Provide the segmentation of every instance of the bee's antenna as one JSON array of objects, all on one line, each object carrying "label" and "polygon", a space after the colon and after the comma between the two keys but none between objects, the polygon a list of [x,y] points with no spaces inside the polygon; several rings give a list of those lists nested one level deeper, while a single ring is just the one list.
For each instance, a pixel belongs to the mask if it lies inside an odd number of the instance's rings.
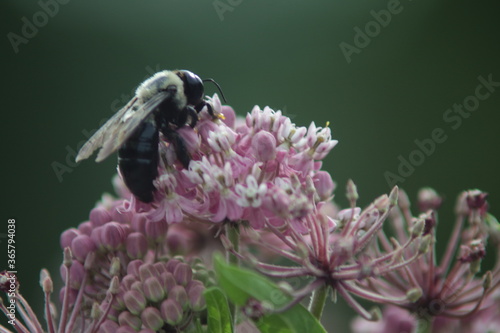
[{"label": "bee's antenna", "polygon": [[227,103],[227,101],[220,86],[216,81],[211,78],[207,78],[209,79],[204,79],[201,81],[206,82],[212,82],[215,86],[216,84],[216,86],[221,94],[222,97],[225,103]]}]

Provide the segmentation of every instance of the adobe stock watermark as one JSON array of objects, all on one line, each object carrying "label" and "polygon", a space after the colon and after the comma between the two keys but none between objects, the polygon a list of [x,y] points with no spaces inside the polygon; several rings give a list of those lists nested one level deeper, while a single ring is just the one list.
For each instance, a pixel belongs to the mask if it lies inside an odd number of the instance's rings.
[{"label": "adobe stock watermark", "polygon": [[[107,118],[102,118],[95,129],[91,130],[83,129],[81,132],[85,139],[79,142],[73,147],[69,145],[65,146],[66,154],[64,162],[54,161],[51,164],[52,169],[56,177],[60,183],[63,181],[63,176],[66,174],[72,173],[75,167],[76,167],[80,164],[74,161],[79,150],[88,139],[109,119]],[[129,94],[121,94],[120,97],[114,99],[110,105],[110,110],[115,113],[135,96],[135,87]],[[144,77],[143,81],[150,77],[161,70],[160,66],[158,63],[153,69],[148,65],[145,69],[148,74]]]},{"label": "adobe stock watermark", "polygon": [[348,64],[352,63],[352,57],[354,54],[358,54],[370,44],[373,38],[375,38],[382,32],[382,28],[386,28],[391,23],[393,16],[401,13],[404,9],[399,0],[389,0],[387,3],[387,9],[382,9],[378,11],[372,10],[371,9],[370,14],[373,20],[368,21],[364,26],[364,30],[357,26],[356,25],[353,29],[355,33],[353,39],[353,45],[343,41],[339,45],[339,46]]},{"label": "adobe stock watermark", "polygon": [[225,13],[229,12],[233,12],[235,8],[239,6],[243,1],[244,0],[213,0],[212,4],[220,20],[220,21],[224,21],[224,17]]},{"label": "adobe stock watermark", "polygon": [[[416,147],[404,156],[399,154],[398,159],[399,163],[396,172],[384,171],[384,177],[387,183],[390,188],[399,183],[404,183],[406,179],[414,173],[416,168],[422,165],[428,157],[429,157],[435,152],[438,145],[444,143],[448,138],[447,132],[446,128],[438,127],[432,130],[429,137],[421,139],[415,139],[414,143]],[[455,103],[443,112],[442,118],[445,124],[452,130],[456,130],[460,128],[464,120],[470,117],[472,113],[479,108],[481,101],[484,101],[490,97],[500,85],[500,81],[494,81],[490,73],[486,78],[481,75],[477,77],[479,84],[474,88],[474,93],[464,98],[461,104]]]},{"label": "adobe stock watermark", "polygon": [[19,51],[20,44],[26,44],[38,34],[39,30],[48,24],[49,20],[54,17],[59,13],[60,5],[68,4],[70,0],[41,0],[37,2],[40,9],[32,15],[31,20],[24,16],[21,19],[22,25],[20,35],[10,31],[6,36],[10,43],[16,55]]}]

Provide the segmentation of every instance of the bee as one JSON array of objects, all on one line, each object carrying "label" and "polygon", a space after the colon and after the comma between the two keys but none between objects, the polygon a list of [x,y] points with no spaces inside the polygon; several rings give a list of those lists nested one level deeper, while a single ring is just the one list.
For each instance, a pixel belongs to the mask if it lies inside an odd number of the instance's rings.
[{"label": "bee", "polygon": [[193,128],[198,120],[198,113],[206,106],[210,115],[215,118],[213,106],[203,100],[204,92],[203,81],[209,81],[215,84],[224,98],[219,85],[212,79],[201,80],[198,75],[186,70],[165,70],[157,73],[140,84],[135,93],[134,98],[112,116],[81,148],[76,158],[76,162],[86,159],[95,151],[100,148],[95,162],[102,161],[118,150],[118,167],[125,184],[134,195],[142,202],[148,203],[153,202],[155,187],[152,181],[158,177],[159,149],[159,136],[160,132],[173,147],[179,162],[187,169],[191,158],[183,138],[175,131],[187,124]]}]

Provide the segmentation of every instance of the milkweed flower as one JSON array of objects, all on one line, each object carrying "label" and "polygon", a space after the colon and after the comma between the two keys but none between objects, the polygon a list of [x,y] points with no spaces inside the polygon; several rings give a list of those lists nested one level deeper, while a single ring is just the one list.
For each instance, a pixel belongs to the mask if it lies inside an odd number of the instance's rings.
[{"label": "milkweed flower", "polygon": [[261,109],[256,105],[243,121],[238,121],[232,108],[221,105],[218,95],[208,99],[222,119],[213,119],[206,110],[202,110],[197,126],[193,130],[187,125],[178,131],[188,144],[188,149],[192,159],[187,169],[182,168],[175,160],[174,148],[167,143],[162,145],[160,175],[154,183],[157,189],[154,202],[147,204],[139,203],[132,195],[127,198],[130,203],[127,207],[128,211],[143,212],[154,221],[164,221],[169,224],[190,221],[201,221],[215,223],[245,220],[255,229],[264,229],[268,223],[276,226],[293,225],[300,227],[304,223],[303,219],[315,209],[310,199],[313,193],[324,199],[331,195],[333,183],[329,174],[320,170],[322,160],[338,142],[331,138],[330,127],[318,127],[313,123],[307,128],[297,126],[279,111],[275,111],[268,107]]},{"label": "milkweed flower", "polygon": [[[401,270],[391,272],[383,279],[360,282],[366,288],[377,289],[387,296],[401,294],[410,286],[416,291],[416,298],[403,302],[395,302],[387,299],[382,302],[399,306],[402,310],[394,310],[411,316],[412,325],[428,325],[433,331],[476,332],[483,332],[500,327],[499,317],[500,313],[500,260],[498,243],[494,244],[497,254],[495,266],[488,271],[481,270],[481,264],[486,255],[487,240],[498,227],[498,223],[488,212],[487,194],[478,190],[465,191],[458,198],[455,211],[457,217],[443,256],[439,262],[436,259],[435,240],[435,232],[438,221],[437,209],[442,201],[435,191],[424,188],[419,194],[419,208],[429,210],[415,218],[411,214],[409,200],[404,192],[400,193],[399,207],[393,211],[392,218],[396,227],[396,232],[402,239],[409,238],[402,227],[416,221],[424,221],[425,225],[423,233],[433,238],[432,245],[427,252]],[[362,320],[356,322],[357,332],[364,332]]]},{"label": "milkweed flower", "polygon": [[294,228],[300,233],[306,229],[307,220],[316,212],[320,200],[331,198],[334,184],[328,172],[320,172],[321,160],[336,144],[328,127],[298,127],[280,112],[267,108],[254,107],[244,120],[238,120],[230,106],[221,106],[218,96],[209,99],[219,117],[215,120],[205,109],[200,114],[200,119],[193,130],[188,126],[178,129],[192,158],[188,168],[184,168],[177,162],[174,147],[162,139],[159,149],[160,155],[159,175],[155,181],[155,200],[149,205],[136,200],[118,177],[113,181],[120,198],[116,199],[106,194],[90,213],[88,221],[61,233],[60,242],[65,255],[60,271],[64,286],[58,294],[62,304],[57,322],[55,307],[49,299],[53,292],[52,279],[46,270],[42,272],[41,281],[46,297],[47,327],[45,331],[26,301],[21,302],[19,311],[23,313],[24,324],[17,320],[21,332],[132,332],[183,331],[200,322],[205,322],[204,289],[215,281],[203,262],[194,259],[221,247],[219,240],[213,237],[218,228],[209,228],[224,223],[246,220],[250,226],[264,234],[269,226],[276,228]]},{"label": "milkweed flower", "polygon": [[[284,228],[277,228],[269,224],[269,228],[280,241],[281,245],[264,241],[257,236],[255,241],[258,246],[272,251],[277,255],[294,263],[288,266],[280,266],[260,261],[248,252],[241,251],[240,256],[249,260],[263,274],[286,280],[299,278],[307,282],[301,289],[289,291],[294,300],[279,311],[286,309],[300,301],[306,296],[322,288],[331,289],[335,294],[340,296],[364,318],[373,320],[379,317],[377,310],[367,311],[353,296],[377,302],[391,301],[398,303],[409,302],[415,298],[416,290],[411,287],[391,295],[370,287],[368,281],[382,279],[395,271],[402,271],[429,249],[430,238],[423,233],[424,221],[417,221],[408,228],[409,237],[400,241],[395,238],[389,239],[382,228],[389,218],[398,200],[398,187],[394,188],[389,195],[383,195],[363,210],[355,205],[358,196],[355,184],[349,180],[347,188],[347,196],[351,202],[351,208],[339,211],[332,217],[318,209],[304,218],[304,231],[294,227]],[[318,198],[316,194],[311,198]]]},{"label": "milkweed flower", "polygon": [[[190,329],[198,320],[206,321],[204,293],[205,288],[214,284],[214,280],[203,262],[193,255],[199,254],[208,235],[208,231],[201,228],[192,229],[188,226],[176,225],[170,228],[166,221],[153,221],[144,213],[134,213],[125,209],[127,203],[122,199],[113,199],[106,194],[89,215],[89,220],[63,232],[60,238],[61,246],[64,250],[64,260],[60,270],[64,286],[59,293],[61,305],[60,318],[56,321],[55,307],[50,300],[53,289],[52,279],[46,269],[41,272],[40,283],[45,293],[47,326],[45,331],[27,302],[22,298],[17,284],[18,312],[22,314],[23,322],[17,319],[15,327],[21,332],[61,332],[65,333],[82,332],[154,332]],[[8,283],[6,274],[0,277],[0,286]],[[115,181],[120,192],[123,185]]]}]

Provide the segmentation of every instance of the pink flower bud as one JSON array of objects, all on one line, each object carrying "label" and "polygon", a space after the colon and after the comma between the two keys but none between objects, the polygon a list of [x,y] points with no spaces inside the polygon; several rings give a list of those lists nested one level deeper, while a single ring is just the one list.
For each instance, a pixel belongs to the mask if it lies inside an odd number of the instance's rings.
[{"label": "pink flower bud", "polygon": [[129,274],[127,274],[122,280],[120,284],[121,284],[121,287],[125,290],[131,290],[132,284],[139,280],[138,279],[136,276]]},{"label": "pink flower bud", "polygon": [[127,267],[127,274],[133,275],[135,276],[139,276],[139,268],[144,264],[142,260],[134,260],[130,262]]},{"label": "pink flower bud", "polygon": [[65,247],[70,247],[73,240],[75,238],[79,235],[80,235],[80,233],[77,229],[73,228],[69,229],[68,229],[63,232],[60,237],[60,244],[62,249],[67,248]]},{"label": "pink flower bud", "polygon": [[168,224],[165,220],[161,220],[159,221],[147,221],[145,225],[145,230],[146,236],[147,236],[153,240],[158,241],[162,239],[166,236],[168,229]]},{"label": "pink flower bud", "polygon": [[162,318],[159,310],[154,307],[147,307],[141,314],[141,318],[142,322],[145,327],[153,330],[158,331],[161,329],[164,324],[164,322]]},{"label": "pink flower bud", "polygon": [[168,299],[164,301],[163,301],[161,305],[161,313],[162,317],[165,321],[167,323],[170,325],[174,326],[180,323],[183,318],[183,310],[180,304],[174,300],[172,299]]},{"label": "pink flower bud", "polygon": [[175,259],[170,259],[167,263],[166,265],[168,273],[169,272],[174,273],[176,267],[180,262],[179,260]]},{"label": "pink flower bud", "polygon": [[99,333],[117,333],[119,326],[117,323],[111,320],[106,320],[100,325],[99,329]]},{"label": "pink flower bud", "polygon": [[163,272],[165,273],[161,273],[160,279],[161,279],[162,284],[167,292],[170,292],[171,289],[177,285],[177,283],[172,273],[168,272]]},{"label": "pink flower bud", "polygon": [[145,226],[148,220],[145,214],[136,214],[132,217],[131,222],[131,226],[132,230],[145,234]]},{"label": "pink flower bud", "polygon": [[125,241],[127,232],[127,227],[116,222],[109,222],[102,227],[103,229],[101,236],[102,245],[106,247],[107,249],[111,250],[115,250],[121,247]]},{"label": "pink flower bud", "polygon": [[154,277],[148,277],[144,282],[143,287],[143,291],[145,296],[149,301],[153,302],[157,302],[161,300],[166,296],[165,294],[165,290],[163,289],[161,284],[158,278]]},{"label": "pink flower bud", "polygon": [[154,268],[157,270],[160,275],[165,272],[167,272],[166,263],[162,261],[161,261],[153,264]]},{"label": "pink flower bud", "polygon": [[76,258],[81,261],[84,261],[88,254],[96,249],[96,247],[94,243],[90,238],[89,236],[85,235],[78,235],[71,243],[71,249],[75,258]]},{"label": "pink flower bud", "polygon": [[89,236],[94,228],[93,223],[89,221],[81,223],[78,227],[78,231],[82,234],[88,235]]},{"label": "pink flower bud", "polygon": [[276,158],[276,140],[274,136],[270,133],[265,131],[259,131],[252,139],[252,148],[257,159],[259,161],[265,162]]},{"label": "pink flower bud", "polygon": [[91,210],[91,211],[89,215],[89,219],[95,227],[97,227],[111,221],[111,214],[103,207],[96,207]]},{"label": "pink flower bud", "polygon": [[60,271],[63,282],[67,285],[69,284],[70,286],[72,288],[77,289],[80,287],[81,283],[82,282],[85,275],[85,271],[83,265],[78,261],[74,260],[71,265],[69,269],[70,271],[70,282],[68,283],[66,280],[65,267],[63,266],[60,267]]},{"label": "pink flower bud", "polygon": [[319,196],[322,201],[325,201],[331,198],[333,191],[335,188],[335,184],[332,179],[330,174],[328,172],[324,171],[318,171],[313,177],[313,179],[314,185]]},{"label": "pink flower bud", "polygon": [[135,315],[139,315],[145,308],[147,304],[146,298],[145,297],[142,293],[137,290],[130,290],[125,293],[123,299],[126,307],[131,313]]},{"label": "pink flower bud", "polygon": [[191,284],[187,290],[189,302],[189,307],[194,311],[200,311],[204,309],[206,305],[203,293],[205,289],[203,285],[201,283],[199,284]]},{"label": "pink flower bud", "polygon": [[173,274],[178,284],[185,286],[192,280],[192,275],[193,275],[191,267],[187,264],[183,263],[179,263],[176,267]]},{"label": "pink flower bud", "polygon": [[225,124],[232,129],[234,129],[235,128],[236,116],[235,112],[232,107],[224,105],[224,106],[221,107],[221,112],[224,117],[224,119],[222,119],[223,123]]},{"label": "pink flower bud", "polygon": [[154,264],[146,263],[139,267],[139,274],[140,280],[144,282],[147,279],[151,277],[159,277],[159,273],[158,272],[153,265]]},{"label": "pink flower bud", "polygon": [[121,326],[128,326],[132,328],[137,331],[141,328],[142,323],[140,318],[139,317],[134,315],[127,311],[124,311],[120,313],[118,317],[118,321]]},{"label": "pink flower bud", "polygon": [[115,332],[116,333],[136,333],[136,331],[132,328],[128,326],[122,326],[118,328]]},{"label": "pink flower bud", "polygon": [[180,285],[177,285],[172,288],[168,294],[168,299],[170,299],[174,300],[181,305],[183,309],[187,309],[188,305],[189,307],[188,300],[188,296],[184,287]]},{"label": "pink flower bud", "polygon": [[129,257],[133,259],[143,258],[147,252],[148,248],[147,240],[143,233],[135,232],[128,235],[126,241],[126,250]]}]

